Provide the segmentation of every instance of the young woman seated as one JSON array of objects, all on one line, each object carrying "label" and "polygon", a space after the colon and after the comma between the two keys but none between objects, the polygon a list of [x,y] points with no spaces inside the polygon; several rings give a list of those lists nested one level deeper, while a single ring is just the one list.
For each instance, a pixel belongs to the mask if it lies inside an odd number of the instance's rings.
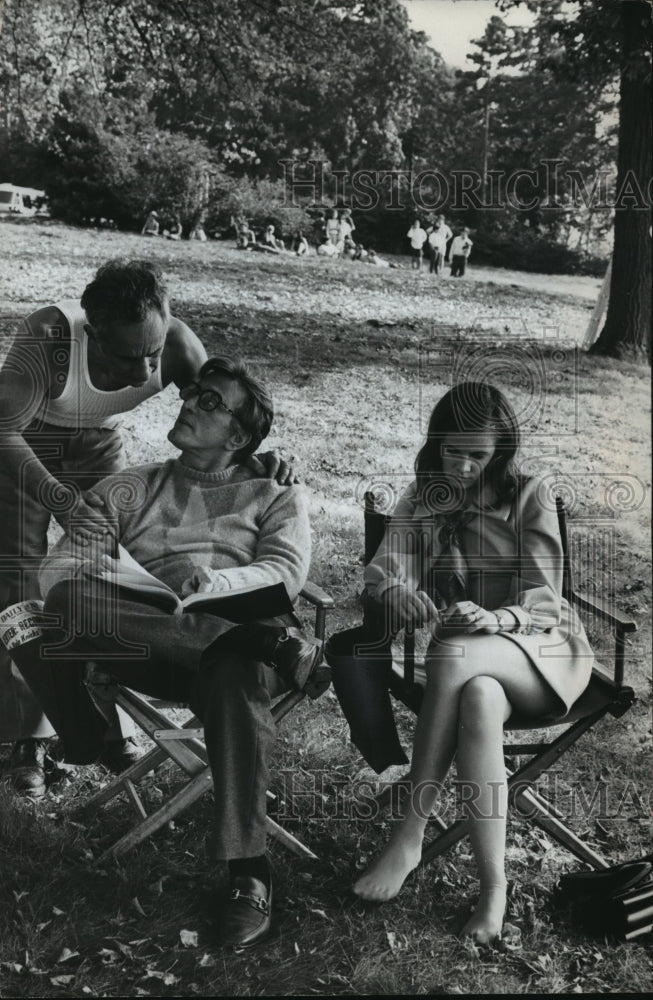
[{"label": "young woman seated", "polygon": [[[515,461],[520,433],[513,409],[500,391],[487,383],[466,382],[451,389],[432,411],[426,441],[415,459],[416,478],[399,500],[380,548],[365,570],[366,598],[381,623],[381,644],[403,627],[428,627],[432,633],[425,661],[426,685],[415,733],[407,793],[388,843],[354,886],[354,893],[366,900],[382,903],[397,895],[409,873],[419,864],[426,825],[455,757],[458,782],[469,791],[461,797],[470,822],[470,839],[480,878],[480,898],[463,932],[483,944],[500,936],[506,900],[505,854],[507,789],[503,755],[503,728],[513,714],[546,723],[564,716],[590,680],[593,656],[579,619],[562,595],[563,557],[555,504],[539,479],[519,473]],[[351,727],[353,739],[377,771],[403,758],[389,704],[372,691],[361,694],[361,670],[368,686],[374,679],[373,660],[353,657],[332,664],[334,685]],[[376,705],[387,731],[389,714],[392,733],[374,732]],[[387,699],[387,676],[380,679]]]}]

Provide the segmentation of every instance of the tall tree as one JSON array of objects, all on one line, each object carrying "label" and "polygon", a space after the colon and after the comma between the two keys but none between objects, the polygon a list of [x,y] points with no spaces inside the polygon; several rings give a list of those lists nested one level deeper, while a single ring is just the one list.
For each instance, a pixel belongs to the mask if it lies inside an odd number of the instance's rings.
[{"label": "tall tree", "polygon": [[621,35],[619,136],[617,190],[621,202],[615,208],[613,265],[606,322],[590,353],[619,357],[651,357],[651,289],[652,285],[651,220],[650,204],[646,205],[646,193],[651,189],[651,4],[637,1],[620,2]]},{"label": "tall tree", "polygon": [[[604,327],[591,352],[619,358],[651,359],[651,289],[652,257],[650,232],[651,128],[651,19],[653,10],[650,0],[601,0],[591,3],[575,0],[571,8],[561,0],[551,0],[546,4],[525,0],[525,5],[537,16],[533,27],[524,32],[522,46],[524,60],[546,41],[547,63],[553,74],[573,87],[579,85],[601,87],[609,86],[617,74],[619,79],[619,141],[616,185],[613,264],[608,311]],[[519,6],[524,0],[496,0],[502,10]]]}]

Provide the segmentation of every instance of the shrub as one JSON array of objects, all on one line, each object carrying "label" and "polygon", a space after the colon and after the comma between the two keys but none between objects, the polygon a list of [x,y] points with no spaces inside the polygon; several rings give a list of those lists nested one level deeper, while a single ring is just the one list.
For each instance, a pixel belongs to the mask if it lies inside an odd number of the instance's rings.
[{"label": "shrub", "polygon": [[474,262],[529,272],[535,272],[549,274],[573,274],[603,277],[607,264],[607,260],[598,256],[587,254],[529,230],[516,230],[509,234],[480,230],[471,234],[474,241],[473,256]]},{"label": "shrub", "polygon": [[231,218],[245,217],[255,232],[262,230],[269,224],[273,224],[277,235],[287,240],[300,228],[307,234],[311,231],[311,220],[304,208],[287,203],[285,187],[282,181],[254,180],[244,177],[236,179],[222,176],[214,188],[209,205],[206,224],[208,231],[222,230],[226,235],[233,235],[231,228]]},{"label": "shrub", "polygon": [[201,141],[157,128],[149,118],[134,119],[113,110],[111,116],[100,114],[100,109],[77,95],[68,95],[54,121],[47,140],[48,179],[46,186],[52,216],[77,224],[85,224],[101,218],[112,219],[120,229],[140,229],[147,213],[152,209],[158,210],[164,224],[178,213],[185,231],[189,230],[208,205],[211,189],[219,170],[211,152]]}]

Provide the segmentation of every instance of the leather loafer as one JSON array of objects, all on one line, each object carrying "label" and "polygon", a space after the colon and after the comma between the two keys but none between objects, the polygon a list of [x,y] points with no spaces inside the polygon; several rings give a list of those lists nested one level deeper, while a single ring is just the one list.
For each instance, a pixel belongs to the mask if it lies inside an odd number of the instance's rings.
[{"label": "leather loafer", "polygon": [[99,759],[100,763],[104,764],[112,773],[120,774],[139,761],[144,754],[131,737],[123,739],[108,740],[105,744]]},{"label": "leather loafer", "polygon": [[220,915],[218,933],[218,943],[225,947],[242,948],[250,948],[262,941],[269,934],[271,927],[272,885],[268,890],[266,885],[257,878],[245,876],[235,876],[230,883],[230,892]]},{"label": "leather loafer", "polygon": [[306,637],[299,628],[290,627],[284,629],[282,634],[277,638],[270,660],[274,667],[289,687],[305,692],[313,699],[317,697],[329,687],[331,675],[330,668],[322,664],[323,641],[314,637]]},{"label": "leather loafer", "polygon": [[19,794],[34,798],[41,798],[46,793],[45,767],[45,760],[47,752],[47,743],[43,739],[29,738],[15,742],[7,768],[14,790]]}]

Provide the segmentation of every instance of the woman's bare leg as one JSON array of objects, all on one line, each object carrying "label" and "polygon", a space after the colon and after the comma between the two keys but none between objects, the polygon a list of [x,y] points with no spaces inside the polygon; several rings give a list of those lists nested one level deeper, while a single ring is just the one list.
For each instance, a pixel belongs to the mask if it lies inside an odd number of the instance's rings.
[{"label": "woman's bare leg", "polygon": [[512,710],[501,683],[490,677],[481,675],[468,681],[460,694],[458,748],[456,760],[457,776],[462,785],[466,813],[470,821],[470,840],[479,871],[480,897],[473,915],[463,929],[463,935],[472,937],[480,943],[488,943],[500,935],[506,902],[505,849],[507,809],[507,784],[503,755],[503,725]]},{"label": "woman's bare leg", "polygon": [[[504,700],[521,712],[535,716],[545,714],[556,704],[556,698],[520,648],[509,640],[498,636],[476,635],[434,644],[427,658],[427,684],[416,730],[410,774],[412,795],[405,805],[402,818],[396,823],[388,843],[376,860],[354,886],[354,892],[368,901],[383,902],[397,895],[409,872],[419,864],[424,830],[456,751],[462,691],[470,680],[481,676],[495,679],[504,691]],[[469,775],[467,780],[505,782],[502,751],[502,728],[504,719],[510,711],[509,707],[500,711],[501,724],[490,726],[476,755],[468,756]],[[489,773],[476,775],[476,767],[485,761],[494,761]],[[491,865],[503,867],[503,854],[497,863],[493,859]],[[500,837],[505,843],[505,828]],[[455,646],[462,652],[457,656]]]}]

